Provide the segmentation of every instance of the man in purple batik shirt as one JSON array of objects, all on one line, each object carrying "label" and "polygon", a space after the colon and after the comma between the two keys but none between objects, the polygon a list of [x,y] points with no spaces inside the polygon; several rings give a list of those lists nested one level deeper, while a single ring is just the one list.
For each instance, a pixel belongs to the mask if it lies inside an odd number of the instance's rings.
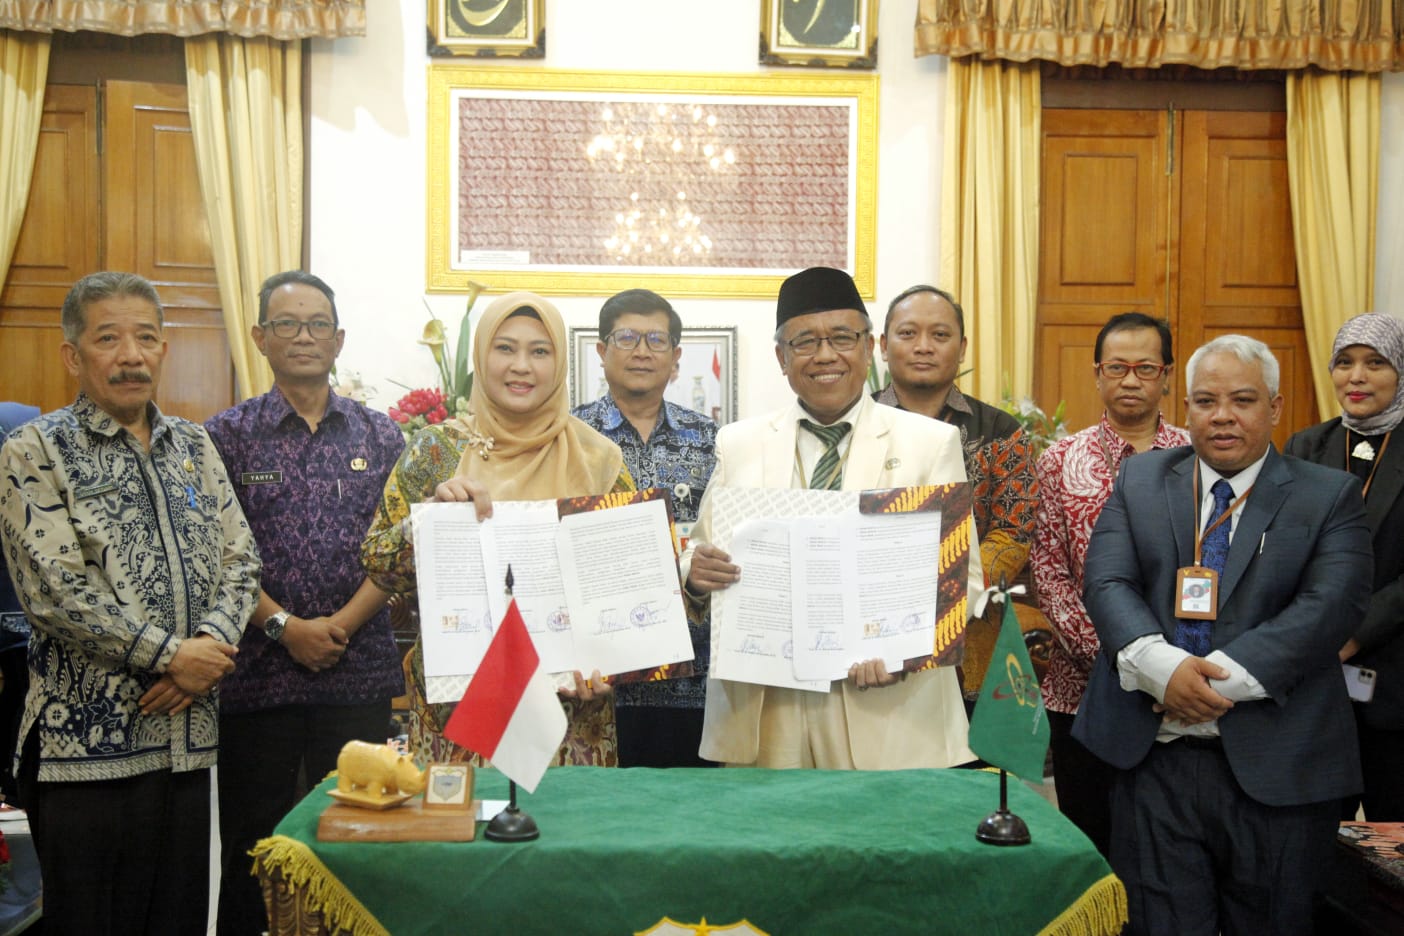
[{"label": "man in purple batik shirt", "polygon": [[256,934],[268,928],[261,893],[248,854],[305,792],[298,779],[314,785],[334,768],[341,746],[354,738],[382,744],[388,736],[391,699],[403,691],[403,679],[384,594],[365,578],[358,554],[387,477],[403,448],[403,437],[391,418],[330,391],[329,374],[344,342],[331,289],[319,278],[299,270],[272,275],[260,289],[259,321],[251,335],[275,374],[274,389],[215,416],[206,427],[221,455],[265,563],[259,604],[241,642],[235,670],[220,686],[219,812],[223,862],[218,919],[220,936]]}]

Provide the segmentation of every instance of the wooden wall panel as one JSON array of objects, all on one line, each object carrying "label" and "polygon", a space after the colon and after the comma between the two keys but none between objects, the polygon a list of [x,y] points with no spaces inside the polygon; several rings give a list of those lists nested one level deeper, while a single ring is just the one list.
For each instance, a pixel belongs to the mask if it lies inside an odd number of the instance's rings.
[{"label": "wooden wall panel", "polygon": [[1149,311],[1164,307],[1166,233],[1164,191],[1166,137],[1165,116],[1154,112],[1104,110],[1100,111],[1046,111],[1044,129],[1040,309],[1051,323],[1107,318],[1114,312],[1135,308]]},{"label": "wooden wall panel", "polygon": [[49,86],[46,94],[29,200],[12,262],[0,296],[0,317],[8,310],[58,308],[72,282],[98,266],[100,251],[100,166],[98,150],[98,109],[96,88]]}]

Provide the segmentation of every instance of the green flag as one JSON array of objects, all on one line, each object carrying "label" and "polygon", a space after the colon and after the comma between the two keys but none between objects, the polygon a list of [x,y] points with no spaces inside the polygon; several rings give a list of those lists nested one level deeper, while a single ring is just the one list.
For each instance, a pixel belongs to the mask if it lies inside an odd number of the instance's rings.
[{"label": "green flag", "polygon": [[1002,624],[969,729],[969,746],[981,758],[1022,778],[1041,783],[1049,740],[1049,729],[1039,685],[1028,655],[1020,627],[1013,611],[1011,598],[1006,594]]}]

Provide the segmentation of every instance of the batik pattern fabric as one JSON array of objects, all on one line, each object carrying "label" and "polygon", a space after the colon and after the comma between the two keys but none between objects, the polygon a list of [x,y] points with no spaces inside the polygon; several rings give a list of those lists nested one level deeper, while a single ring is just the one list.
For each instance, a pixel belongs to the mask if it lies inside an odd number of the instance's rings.
[{"label": "batik pattern fabric", "polygon": [[200,696],[180,715],[141,714],[138,699],[161,677],[183,641],[202,634],[235,645],[258,601],[260,564],[252,536],[215,447],[202,427],[147,407],[152,432],[148,451],[88,397],[80,395],[76,402],[19,428],[0,451],[0,535],[14,584],[34,631],[29,651],[30,687],[18,736],[38,727],[39,781],[108,781],[158,770],[188,771],[213,767],[218,752],[216,693]]},{"label": "batik pattern fabric", "polygon": [[[417,590],[412,536],[408,522],[412,505],[431,497],[437,485],[453,477],[464,451],[476,440],[452,421],[416,432],[392,470],[371,527],[362,546],[362,563],[370,579],[391,594],[408,594]],[[566,698],[561,699],[570,727],[552,765],[615,766],[618,762],[617,738],[613,694],[587,702]],[[441,733],[456,703],[430,703],[426,700],[422,639],[417,639],[411,653],[410,676],[412,702],[409,730],[411,754],[426,761],[484,763],[483,759],[445,739]],[[614,485],[614,491],[634,491],[633,480],[625,467]]]},{"label": "batik pattern fabric", "polygon": [[[688,524],[695,522],[698,508],[715,465],[716,423],[708,417],[665,400],[660,409],[658,421],[646,442],[623,415],[609,394],[575,409],[574,415],[620,446],[626,467],[640,490],[655,487],[667,488],[672,497],[676,522]],[[616,705],[703,709],[705,701],[705,682],[710,653],[709,614],[689,617],[689,628],[696,676],[675,679],[621,684],[616,689]]]},{"label": "batik pattern fabric", "polygon": [[[365,581],[359,550],[380,501],[385,482],[405,444],[398,426],[387,416],[332,392],[315,433],[277,388],[216,415],[206,426],[221,456],[264,560],[262,588],[280,606],[304,620],[339,612]],[[298,664],[281,644],[269,640],[258,626],[246,630],[234,672],[221,683],[221,708],[225,715],[257,711],[288,705],[349,705],[391,698],[403,692],[403,676],[388,609],[382,609],[357,629],[336,665],[316,673]]]},{"label": "batik pattern fabric", "polygon": [[[1135,454],[1135,448],[1116,433],[1105,413],[1097,424],[1052,444],[1039,459],[1036,466],[1040,491],[1034,545],[1030,560],[1040,608],[1047,618],[1055,638],[1050,651],[1050,663],[1041,685],[1047,710],[1074,715],[1087,686],[1089,675],[1100,645],[1095,630],[1082,601],[1085,556],[1096,521],[1109,496],[1123,460]],[[1170,448],[1190,444],[1188,433],[1161,418],[1151,448]]]},{"label": "batik pattern fabric", "polygon": [[[979,538],[982,563],[987,582],[998,583],[1002,577],[1011,584],[1025,568],[1033,540],[1039,494],[1033,441],[1015,417],[992,405],[963,394],[953,385],[938,418],[960,429],[963,456],[973,496],[973,513]],[[876,402],[902,409],[892,384],[873,396]]]}]

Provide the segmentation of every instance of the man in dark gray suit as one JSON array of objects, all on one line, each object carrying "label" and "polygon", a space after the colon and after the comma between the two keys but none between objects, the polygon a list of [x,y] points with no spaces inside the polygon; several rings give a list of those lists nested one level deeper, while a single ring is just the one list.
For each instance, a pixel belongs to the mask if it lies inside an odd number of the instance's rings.
[{"label": "man in dark gray suit", "polygon": [[1128,888],[1132,933],[1187,934],[1310,933],[1315,877],[1333,842],[1339,798],[1360,788],[1360,769],[1350,707],[1336,654],[1365,611],[1371,584],[1371,544],[1357,478],[1277,453],[1270,438],[1282,410],[1278,364],[1264,343],[1230,334],[1199,348],[1187,364],[1187,420],[1193,446],[1146,453],[1126,462],[1095,529],[1087,555],[1084,599],[1102,645],[1073,733],[1089,750],[1121,771],[1112,790],[1111,864]]}]

